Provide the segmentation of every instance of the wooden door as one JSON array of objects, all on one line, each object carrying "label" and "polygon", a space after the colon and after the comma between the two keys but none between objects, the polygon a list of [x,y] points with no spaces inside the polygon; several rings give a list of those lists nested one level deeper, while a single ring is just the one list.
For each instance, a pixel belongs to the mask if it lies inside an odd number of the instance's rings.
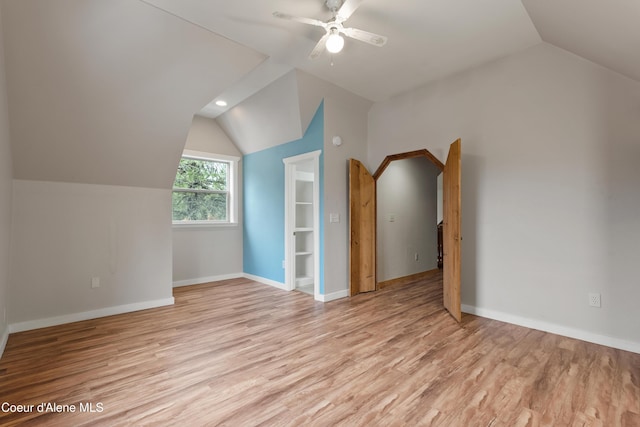
[{"label": "wooden door", "polygon": [[376,291],[375,269],[376,215],[375,201],[376,195],[375,180],[362,163],[354,159],[350,159],[349,170],[349,193],[350,213],[349,218],[350,240],[350,296],[363,292]]},{"label": "wooden door", "polygon": [[450,147],[448,156],[444,167],[443,180],[443,272],[443,294],[444,306],[457,321],[461,322],[461,304],[460,293],[461,271],[461,142],[459,138]]}]

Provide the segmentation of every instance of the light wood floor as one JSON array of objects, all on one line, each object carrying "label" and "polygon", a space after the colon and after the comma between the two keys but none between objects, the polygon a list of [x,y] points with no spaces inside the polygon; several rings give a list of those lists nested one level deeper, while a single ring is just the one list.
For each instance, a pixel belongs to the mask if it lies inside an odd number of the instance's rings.
[{"label": "light wood floor", "polygon": [[102,413],[0,414],[0,425],[105,426],[131,425],[326,426],[415,426],[640,426],[640,355],[617,350],[468,315],[459,326],[441,307],[441,283],[435,279],[323,304],[302,293],[282,291],[242,279],[175,289],[175,306],[93,320],[11,335],[0,365],[0,402],[27,404],[54,402],[60,404],[103,403]]}]

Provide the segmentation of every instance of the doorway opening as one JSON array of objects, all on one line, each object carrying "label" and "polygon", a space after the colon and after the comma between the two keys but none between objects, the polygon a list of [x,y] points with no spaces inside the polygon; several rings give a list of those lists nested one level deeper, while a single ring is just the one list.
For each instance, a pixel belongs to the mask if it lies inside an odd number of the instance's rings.
[{"label": "doorway opening", "polygon": [[438,273],[438,208],[441,204],[438,192],[437,177],[442,170],[424,156],[394,160],[376,180],[376,215],[377,219],[376,266],[376,280],[378,289],[400,284],[409,283]]},{"label": "doorway opening", "polygon": [[355,159],[351,159],[349,173],[350,223],[350,243],[349,247],[350,269],[350,297],[362,292],[378,290],[376,274],[377,263],[376,254],[377,229],[376,212],[376,184],[379,177],[392,161],[397,160],[425,156],[443,172],[442,180],[443,250],[443,305],[459,323],[461,319],[460,286],[461,258],[461,143],[459,139],[450,145],[448,156],[445,165],[425,149],[396,155],[387,156],[375,173],[371,175],[363,164]]}]

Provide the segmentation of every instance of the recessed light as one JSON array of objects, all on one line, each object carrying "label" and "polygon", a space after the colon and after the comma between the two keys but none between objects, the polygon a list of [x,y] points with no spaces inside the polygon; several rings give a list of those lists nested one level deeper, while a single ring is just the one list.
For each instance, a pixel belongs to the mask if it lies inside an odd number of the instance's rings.
[{"label": "recessed light", "polygon": [[222,107],[226,107],[228,105],[226,101],[223,100],[219,100],[215,102],[216,105]]}]

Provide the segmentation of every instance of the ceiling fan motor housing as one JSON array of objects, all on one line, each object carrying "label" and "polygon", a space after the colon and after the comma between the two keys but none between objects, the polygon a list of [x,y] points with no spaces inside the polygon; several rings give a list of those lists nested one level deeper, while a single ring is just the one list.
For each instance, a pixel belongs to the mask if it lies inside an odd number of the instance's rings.
[{"label": "ceiling fan motor housing", "polygon": [[334,12],[338,10],[342,4],[342,0],[326,0],[325,5],[333,12]]}]

